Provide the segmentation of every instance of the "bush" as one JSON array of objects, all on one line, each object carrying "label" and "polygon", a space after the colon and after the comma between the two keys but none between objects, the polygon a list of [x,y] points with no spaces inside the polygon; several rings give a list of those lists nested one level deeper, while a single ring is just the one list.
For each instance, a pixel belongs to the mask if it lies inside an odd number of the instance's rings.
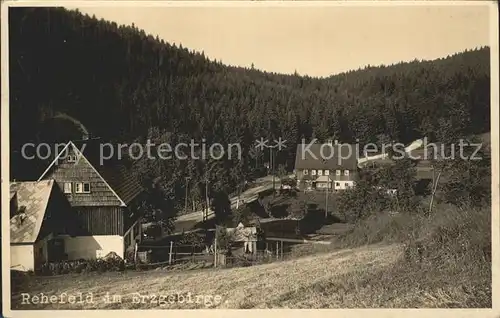
[{"label": "bush", "polygon": [[383,211],[389,207],[390,207],[390,199],[380,191],[370,185],[368,182],[360,181],[354,188],[349,190],[340,192],[337,198],[337,208],[340,214],[343,215],[345,222],[354,223],[363,219],[374,212],[378,212]]},{"label": "bush", "polygon": [[[389,268],[380,272],[381,277],[373,278],[373,274],[366,280],[372,285],[377,284],[386,291],[388,281],[392,290],[399,290],[403,293],[410,288],[412,295],[424,294],[425,307],[491,307],[491,211],[490,207],[480,208],[474,207],[462,208],[451,205],[437,205],[433,213],[426,216],[420,213],[400,213],[393,215],[386,213],[369,216],[355,225],[352,231],[341,236],[339,247],[351,247],[382,242],[387,243],[400,243],[403,248],[403,257]],[[329,250],[338,246],[325,246]]]},{"label": "bush", "polygon": [[419,235],[411,237],[407,242],[405,254],[407,260],[413,262],[427,262],[431,261],[442,266],[450,265],[455,266],[464,266],[469,267],[482,266],[487,263],[491,263],[491,239],[490,230],[491,214],[489,208],[473,208],[463,209],[451,206],[440,206],[421,227]]},{"label": "bush", "polygon": [[233,217],[233,221],[236,225],[237,224],[241,222],[244,224],[248,224],[251,221],[253,221],[254,217],[253,213],[249,206],[245,204],[243,204],[237,209],[233,209],[232,211]]},{"label": "bush", "polygon": [[64,261],[45,263],[36,269],[36,273],[45,276],[59,275],[73,273],[85,273],[92,272],[123,271],[125,268],[125,264],[123,259],[119,258],[111,258],[107,259],[96,259],[69,261]]},{"label": "bush", "polygon": [[192,233],[187,233],[183,234],[179,241],[179,244],[184,245],[189,245],[197,247],[201,247],[205,245],[204,239],[200,234],[191,232]]},{"label": "bush", "polygon": [[231,266],[238,267],[245,267],[252,266],[252,260],[251,258],[244,255],[239,255],[241,256],[235,256],[231,257],[229,262]]},{"label": "bush", "polygon": [[225,227],[217,227],[216,231],[217,245],[218,250],[223,251],[230,251],[232,246],[234,242],[234,239],[232,235],[227,232],[227,228]]}]

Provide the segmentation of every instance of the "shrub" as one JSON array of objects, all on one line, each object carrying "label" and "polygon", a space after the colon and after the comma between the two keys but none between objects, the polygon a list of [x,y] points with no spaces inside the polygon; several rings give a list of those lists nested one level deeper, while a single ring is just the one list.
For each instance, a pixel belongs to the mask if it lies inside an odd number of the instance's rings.
[{"label": "shrub", "polygon": [[235,256],[231,257],[230,263],[232,266],[239,267],[245,267],[252,266],[252,260],[248,257],[244,255],[239,255],[241,256]]},{"label": "shrub", "polygon": [[179,241],[180,245],[189,245],[193,246],[198,247],[204,246],[204,240],[202,236],[196,233],[190,232],[192,233],[187,233],[183,234]]},{"label": "shrub", "polygon": [[236,225],[237,224],[241,222],[244,224],[248,224],[249,222],[254,220],[254,215],[251,209],[248,205],[244,204],[243,204],[237,209],[232,210],[233,217],[233,221]]},{"label": "shrub", "polygon": [[125,268],[124,260],[120,258],[111,258],[107,259],[96,259],[68,261],[64,261],[45,263],[38,267],[36,271],[38,274],[46,276],[74,273],[102,272],[111,271],[123,271]]},{"label": "shrub", "polygon": [[227,232],[227,228],[225,227],[217,227],[216,231],[217,245],[218,250],[223,251],[230,251],[234,241],[232,235]]},{"label": "shrub", "polygon": [[480,264],[491,263],[491,241],[490,228],[491,216],[489,208],[473,208],[463,209],[452,206],[440,206],[436,211],[440,213],[433,213],[426,222],[424,222],[418,236],[413,237],[407,241],[405,254],[408,261],[419,262],[431,260],[443,266],[446,264],[455,266],[458,264],[469,267],[473,267]]}]

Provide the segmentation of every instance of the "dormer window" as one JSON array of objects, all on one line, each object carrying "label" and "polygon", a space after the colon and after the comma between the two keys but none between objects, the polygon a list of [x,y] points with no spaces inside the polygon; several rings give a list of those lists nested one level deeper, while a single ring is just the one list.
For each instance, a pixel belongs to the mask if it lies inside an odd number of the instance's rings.
[{"label": "dormer window", "polygon": [[344,173],[345,176],[349,176],[349,170],[345,170]]},{"label": "dormer window", "polygon": [[72,163],[76,162],[77,160],[77,156],[73,154],[72,154],[68,156],[67,162]]},{"label": "dormer window", "polygon": [[306,168],[304,171],[303,169],[303,174],[306,175],[308,175],[308,171]]},{"label": "dormer window", "polygon": [[75,193],[90,193],[90,183],[84,183],[79,182],[75,183]]},{"label": "dormer window", "polygon": [[90,183],[83,183],[83,193],[90,193]]},{"label": "dormer window", "polygon": [[329,170],[325,170],[324,174],[325,176],[329,176],[329,172],[331,172]]},{"label": "dormer window", "polygon": [[323,172],[322,170],[318,170],[318,172],[317,172],[319,176],[322,176]]},{"label": "dormer window", "polygon": [[316,170],[312,170],[311,173],[312,175],[316,175]]},{"label": "dormer window", "polygon": [[339,176],[341,175],[341,171],[340,170],[336,170],[336,175]]},{"label": "dormer window", "polygon": [[83,193],[83,183],[75,183],[75,193]]}]

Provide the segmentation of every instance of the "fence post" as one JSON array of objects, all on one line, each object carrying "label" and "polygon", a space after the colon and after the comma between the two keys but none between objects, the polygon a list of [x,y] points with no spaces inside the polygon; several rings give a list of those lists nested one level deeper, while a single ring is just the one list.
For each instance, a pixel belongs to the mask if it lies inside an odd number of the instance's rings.
[{"label": "fence post", "polygon": [[217,267],[217,239],[215,235],[214,242],[214,267]]},{"label": "fence post", "polygon": [[276,258],[279,259],[279,241],[276,241]]},{"label": "fence post", "polygon": [[283,239],[281,242],[281,259],[283,259]]},{"label": "fence post", "polygon": [[134,250],[134,263],[137,263],[138,246],[138,245],[137,241],[135,241]]},{"label": "fence post", "polygon": [[172,255],[173,245],[173,241],[170,241],[170,245],[169,256],[169,265],[171,265],[172,261]]}]

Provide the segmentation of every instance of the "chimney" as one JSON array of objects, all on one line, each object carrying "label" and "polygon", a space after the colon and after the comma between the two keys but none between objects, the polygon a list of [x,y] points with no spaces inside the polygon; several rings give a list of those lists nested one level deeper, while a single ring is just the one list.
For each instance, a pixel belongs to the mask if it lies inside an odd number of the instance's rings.
[{"label": "chimney", "polygon": [[25,206],[21,206],[19,209],[18,216],[18,220],[20,225],[24,224],[23,223],[26,218],[26,214],[25,212],[26,208]]}]

